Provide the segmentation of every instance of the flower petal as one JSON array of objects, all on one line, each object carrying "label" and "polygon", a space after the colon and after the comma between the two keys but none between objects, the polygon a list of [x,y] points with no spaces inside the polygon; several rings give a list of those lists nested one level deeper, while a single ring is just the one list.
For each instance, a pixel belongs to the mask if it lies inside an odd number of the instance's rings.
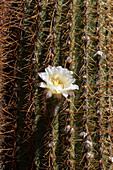
[{"label": "flower petal", "polygon": [[49,90],[46,95],[46,98],[48,98],[52,97],[52,94]]},{"label": "flower petal", "polygon": [[73,91],[69,91],[68,94],[74,98],[75,98],[75,95]]},{"label": "flower petal", "polygon": [[49,65],[46,69],[45,67],[45,70],[47,74],[47,75],[52,74],[52,66]]},{"label": "flower petal", "polygon": [[48,77],[47,73],[43,72],[37,74],[43,79],[43,80],[47,82],[48,78]]},{"label": "flower petal", "polygon": [[61,66],[57,66],[56,69],[56,71],[62,74],[63,69],[62,68]]},{"label": "flower petal", "polygon": [[48,80],[47,82],[47,86],[50,90],[51,88],[51,91],[57,91],[55,92],[60,93],[57,89],[52,83],[52,82]]},{"label": "flower petal", "polygon": [[71,84],[75,83],[76,79],[74,78],[69,78],[68,82]]},{"label": "flower petal", "polygon": [[71,85],[71,89],[74,90],[75,89],[79,90],[79,86],[77,85]]},{"label": "flower petal", "polygon": [[47,88],[47,85],[43,82],[41,82],[37,85],[42,88]]},{"label": "flower petal", "polygon": [[62,94],[66,99],[68,97],[68,93],[62,93]]},{"label": "flower petal", "polygon": [[70,71],[71,74],[73,74],[73,71]]},{"label": "flower petal", "polygon": [[61,90],[62,92],[65,91],[63,92],[68,91],[75,90],[75,89],[79,90],[79,89],[78,85],[75,85],[71,84],[70,86]]}]

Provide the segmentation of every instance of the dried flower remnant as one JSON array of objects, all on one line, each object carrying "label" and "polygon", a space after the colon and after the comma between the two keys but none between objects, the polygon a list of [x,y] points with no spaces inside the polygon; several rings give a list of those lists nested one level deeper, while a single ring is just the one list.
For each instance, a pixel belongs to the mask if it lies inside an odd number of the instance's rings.
[{"label": "dried flower remnant", "polygon": [[88,152],[87,154],[87,158],[90,159],[94,157],[94,154],[92,152]]},{"label": "dried flower remnant", "polygon": [[69,95],[74,97],[74,92],[72,91],[76,89],[79,90],[79,88],[76,84],[72,84],[75,82],[75,77],[74,79],[72,75],[73,73],[74,72],[67,70],[69,69],[63,68],[60,66],[55,67],[49,66],[46,68],[45,67],[45,72],[42,72],[38,74],[45,82],[43,82],[39,83],[39,87],[46,88],[47,90],[46,98],[52,97],[53,94],[57,96],[61,96],[62,94],[66,99],[68,96]]},{"label": "dried flower remnant", "polygon": [[85,138],[87,135],[87,133],[85,132],[81,132],[80,135],[81,137]]},{"label": "dried flower remnant", "polygon": [[87,149],[93,148],[91,147],[93,146],[92,142],[91,142],[88,140],[85,141],[85,142]]},{"label": "dried flower remnant", "polygon": [[113,163],[113,157],[109,156],[111,157],[108,158],[109,162]]},{"label": "dried flower remnant", "polygon": [[101,51],[97,51],[96,54],[93,55],[96,56],[98,55],[102,57],[103,56],[103,52]]}]

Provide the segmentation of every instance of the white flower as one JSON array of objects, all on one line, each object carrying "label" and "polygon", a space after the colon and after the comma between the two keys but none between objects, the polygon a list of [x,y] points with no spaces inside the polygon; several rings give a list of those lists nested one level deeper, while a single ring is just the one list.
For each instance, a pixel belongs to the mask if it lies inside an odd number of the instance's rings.
[{"label": "white flower", "polygon": [[69,69],[63,68],[60,66],[55,67],[49,66],[46,69],[45,67],[45,72],[42,72],[38,74],[45,82],[41,82],[38,87],[47,88],[47,92],[46,97],[48,98],[52,96],[54,94],[61,95],[61,94],[65,97],[66,97],[67,99],[68,95],[74,96],[74,92],[71,92],[76,89],[78,90],[79,88],[76,84],[72,84],[75,82],[75,77],[74,79],[72,75],[73,73],[74,72],[67,70]]}]

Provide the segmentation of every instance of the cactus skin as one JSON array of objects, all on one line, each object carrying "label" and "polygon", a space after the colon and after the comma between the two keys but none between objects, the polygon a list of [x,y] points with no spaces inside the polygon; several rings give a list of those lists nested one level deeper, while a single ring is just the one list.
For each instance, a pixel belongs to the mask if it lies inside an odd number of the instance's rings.
[{"label": "cactus skin", "polygon": [[[85,0],[52,0],[48,1],[40,0],[14,0],[10,1],[6,0],[1,0],[0,7],[1,7],[0,16],[1,20],[0,31],[0,110],[0,127],[1,137],[0,144],[1,148],[0,153],[0,170],[9,169],[48,169],[52,170],[61,169],[92,170],[97,169],[101,170],[108,169],[112,170],[113,164],[113,113],[112,98],[113,94],[112,73],[112,38],[111,40],[113,22],[111,13],[112,7],[112,0],[91,0],[93,1]],[[45,99],[45,91],[37,86],[40,81],[37,73],[45,70],[48,65],[56,66],[60,65],[73,71],[76,79],[76,84],[80,87],[79,91],[75,91],[75,98],[71,97],[67,99],[58,100],[53,97],[49,99]],[[58,106],[57,115],[54,114],[57,105]]]}]

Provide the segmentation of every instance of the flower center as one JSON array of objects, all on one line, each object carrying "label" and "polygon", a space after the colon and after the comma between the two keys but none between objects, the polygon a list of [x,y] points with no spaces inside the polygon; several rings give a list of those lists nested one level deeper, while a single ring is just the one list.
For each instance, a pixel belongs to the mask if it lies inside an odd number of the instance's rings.
[{"label": "flower center", "polygon": [[54,80],[52,81],[54,86],[56,87],[61,86],[59,87],[64,88],[63,82],[59,79],[57,77],[56,79],[52,79]]},{"label": "flower center", "polygon": [[59,87],[63,89],[65,85],[64,83],[63,76],[60,74],[54,74],[51,78],[50,76],[50,80],[55,87]]}]

